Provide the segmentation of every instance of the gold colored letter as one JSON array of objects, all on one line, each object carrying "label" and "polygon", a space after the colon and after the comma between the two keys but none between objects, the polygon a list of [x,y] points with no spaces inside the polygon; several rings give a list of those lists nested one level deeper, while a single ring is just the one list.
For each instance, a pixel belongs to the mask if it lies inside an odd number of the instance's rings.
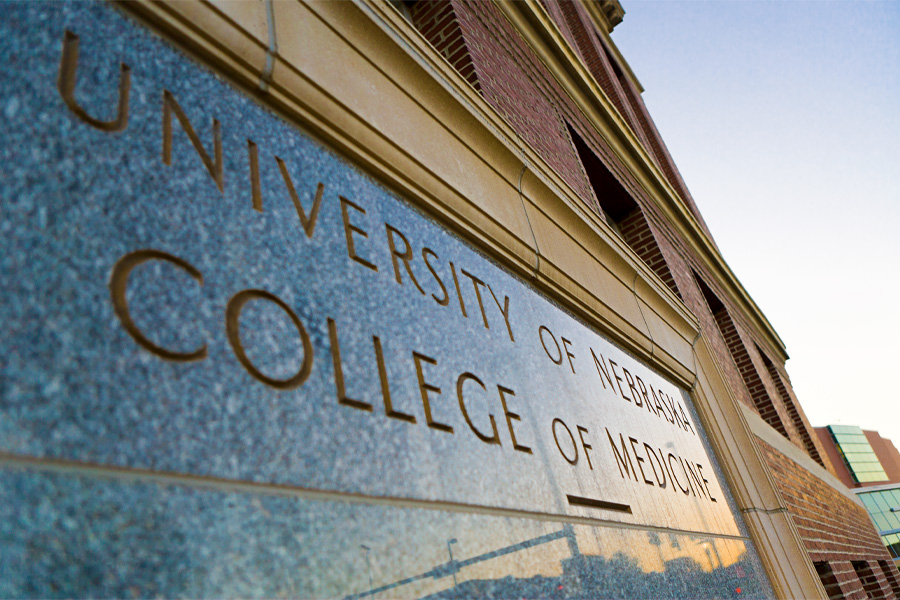
[{"label": "gold colored letter", "polygon": [[224,195],[224,179],[221,125],[218,120],[213,119],[213,131],[215,164],[203,147],[189,120],[171,92],[163,90],[163,163],[170,166],[172,159],[172,113],[174,113],[215,183],[220,192]]},{"label": "gold colored letter", "polygon": [[77,117],[92,126],[103,131],[112,132],[121,131],[127,128],[130,85],[130,68],[122,62],[120,66],[119,94],[117,114],[116,119],[112,121],[101,121],[90,116],[85,110],[80,107],[74,97],[74,92],[77,79],[78,52],[79,42],[78,36],[69,30],[65,30],[57,85],[64,102]]},{"label": "gold colored letter", "polygon": [[137,327],[131,318],[127,303],[126,296],[128,277],[133,268],[149,260],[161,260],[176,265],[187,272],[202,285],[203,281],[202,274],[195,268],[184,260],[161,251],[146,249],[133,252],[121,257],[113,268],[110,283],[111,296],[114,309],[125,329],[135,340],[140,346],[164,359],[176,362],[189,362],[202,360],[207,357],[207,348],[206,344],[194,352],[182,353],[167,350],[152,343]]},{"label": "gold colored letter", "polygon": [[[284,390],[294,389],[304,383],[311,373],[313,361],[313,349],[310,338],[302,323],[288,305],[272,294],[264,290],[254,289],[247,289],[239,292],[230,299],[226,307],[226,329],[227,337],[237,358],[245,368],[253,377],[274,388]],[[244,351],[240,337],[239,318],[244,305],[252,299],[266,300],[275,304],[287,314],[295,326],[302,340],[304,357],[303,362],[297,373],[288,379],[280,380],[268,377],[261,372],[252,364]]]}]

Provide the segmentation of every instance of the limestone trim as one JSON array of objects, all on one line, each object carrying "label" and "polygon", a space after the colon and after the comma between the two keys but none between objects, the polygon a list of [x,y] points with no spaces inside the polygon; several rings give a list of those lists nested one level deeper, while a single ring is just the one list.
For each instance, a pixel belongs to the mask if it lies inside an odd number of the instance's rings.
[{"label": "limestone trim", "polygon": [[862,507],[864,507],[854,491],[846,487],[838,478],[812,459],[808,454],[778,433],[775,429],[770,426],[752,409],[741,403],[740,406],[752,433],[773,447],[779,452],[828,485]]},{"label": "limestone trim", "polygon": [[777,596],[781,598],[823,598],[827,597],[797,529],[788,512],[787,505],[778,490],[764,458],[757,447],[753,433],[745,415],[745,409],[732,394],[708,341],[701,335],[695,345],[697,381],[693,391],[694,402],[725,475],[739,509],[743,516]]}]

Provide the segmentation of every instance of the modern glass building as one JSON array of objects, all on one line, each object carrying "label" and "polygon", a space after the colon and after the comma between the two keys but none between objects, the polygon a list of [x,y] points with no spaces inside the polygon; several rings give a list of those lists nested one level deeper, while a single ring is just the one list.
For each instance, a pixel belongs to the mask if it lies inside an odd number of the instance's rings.
[{"label": "modern glass building", "polygon": [[850,473],[855,483],[868,483],[885,481],[889,479],[876,454],[860,427],[855,426],[837,425],[831,425],[827,428],[835,445]]},{"label": "modern glass building", "polygon": [[860,427],[844,425],[830,425],[816,430],[841,480],[854,491],[866,509],[894,562],[900,562],[900,455],[891,442],[873,431],[863,431]]},{"label": "modern glass building", "polygon": [[887,548],[895,562],[900,561],[900,485],[892,484],[884,489],[864,490],[857,492],[875,524]]}]

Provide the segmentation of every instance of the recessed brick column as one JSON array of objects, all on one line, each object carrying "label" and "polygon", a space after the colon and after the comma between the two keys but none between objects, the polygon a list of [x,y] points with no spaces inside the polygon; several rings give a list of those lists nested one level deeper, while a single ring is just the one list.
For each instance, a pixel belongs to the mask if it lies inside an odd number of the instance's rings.
[{"label": "recessed brick column", "polygon": [[421,0],[414,3],[410,9],[410,14],[414,25],[423,35],[473,87],[480,90],[480,82],[455,11],[455,2],[447,0]]},{"label": "recessed brick column", "polygon": [[760,354],[772,380],[776,387],[786,410],[796,431],[800,437],[807,452],[814,460],[825,468],[825,464],[796,405],[789,394],[782,378],[775,366],[761,350]]},{"label": "recessed brick column", "polygon": [[637,208],[621,221],[618,225],[624,240],[638,255],[664,282],[680,299],[681,295],[649,224],[642,211]]}]

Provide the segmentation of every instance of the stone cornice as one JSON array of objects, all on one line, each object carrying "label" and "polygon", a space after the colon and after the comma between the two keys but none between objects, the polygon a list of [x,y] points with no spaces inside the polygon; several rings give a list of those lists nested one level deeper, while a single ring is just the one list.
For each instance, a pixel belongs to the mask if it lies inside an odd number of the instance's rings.
[{"label": "stone cornice", "polygon": [[613,54],[619,65],[635,86],[638,91],[642,93],[644,89],[637,77],[632,70],[630,66],[613,41],[610,36],[612,29],[605,14],[596,0],[589,0],[584,3],[589,15],[592,19],[599,35],[601,36],[609,49]]}]

